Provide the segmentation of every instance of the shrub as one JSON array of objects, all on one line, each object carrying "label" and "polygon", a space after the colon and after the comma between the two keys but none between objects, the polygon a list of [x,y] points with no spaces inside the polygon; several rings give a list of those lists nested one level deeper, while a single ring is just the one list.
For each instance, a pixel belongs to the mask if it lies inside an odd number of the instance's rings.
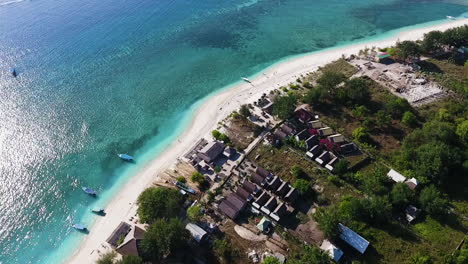
[{"label": "shrub", "polygon": [[381,127],[385,127],[390,125],[391,123],[391,116],[388,114],[383,110],[379,110],[376,114],[376,118],[377,124]]},{"label": "shrub", "polygon": [[198,183],[200,185],[204,184],[206,180],[204,176],[202,174],[198,172],[194,172],[191,176],[191,181],[195,183]]},{"label": "shrub", "polygon": [[126,255],[128,256],[123,256],[122,260],[119,262],[117,263],[120,264],[143,264],[143,260],[138,256],[130,255]]},{"label": "shrub", "polygon": [[364,105],[360,105],[352,110],[352,115],[356,118],[363,118],[369,115],[370,114],[370,110],[365,106]]},{"label": "shrub", "polygon": [[300,178],[306,175],[306,174],[302,168],[298,165],[293,165],[291,168],[291,174],[296,178]]},{"label": "shrub", "polygon": [[358,141],[360,142],[364,142],[368,141],[369,137],[369,133],[367,131],[364,127],[359,127],[355,129],[354,130],[352,133],[353,138]]},{"label": "shrub", "polygon": [[296,97],[293,95],[285,95],[287,96],[282,96],[276,97],[274,101],[272,113],[282,119],[285,119],[292,115],[295,109],[296,101]]},{"label": "shrub", "polygon": [[196,222],[200,221],[203,215],[201,209],[202,208],[198,205],[196,205],[189,207],[187,210],[187,216],[190,221]]},{"label": "shrub", "polygon": [[226,262],[230,262],[234,256],[235,254],[232,247],[230,243],[227,239],[216,239],[213,244],[213,248],[216,255],[224,261]]},{"label": "shrub", "polygon": [[348,169],[349,163],[346,159],[340,159],[335,165],[333,170],[336,174],[341,175],[345,174],[346,173]]},{"label": "shrub", "polygon": [[218,130],[214,130],[212,131],[212,135],[215,139],[219,140],[219,138],[221,134]]},{"label": "shrub", "polygon": [[301,195],[305,195],[310,194],[311,190],[312,190],[311,187],[310,181],[303,179],[298,179],[294,182],[293,187],[296,188]]},{"label": "shrub", "polygon": [[99,264],[113,264],[114,260],[117,256],[117,253],[113,251],[106,253],[101,256],[97,261],[96,263]]},{"label": "shrub", "polygon": [[182,176],[178,176],[176,179],[177,181],[182,183],[186,183],[186,178]]},{"label": "shrub", "polygon": [[262,264],[280,264],[280,262],[276,257],[272,256],[268,256],[263,260]]},{"label": "shrub", "polygon": [[411,112],[409,111],[405,111],[402,118],[402,123],[410,127],[414,127],[416,126],[418,121],[417,122],[417,117]]}]

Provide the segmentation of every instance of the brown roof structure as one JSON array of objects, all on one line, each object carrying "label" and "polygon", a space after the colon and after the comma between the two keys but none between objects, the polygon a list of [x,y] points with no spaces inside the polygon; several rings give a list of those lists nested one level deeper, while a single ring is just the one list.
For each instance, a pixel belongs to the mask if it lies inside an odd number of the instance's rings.
[{"label": "brown roof structure", "polygon": [[110,244],[111,247],[115,249],[118,245],[118,241],[122,238],[120,237],[126,237],[129,232],[131,231],[131,225],[125,222],[121,222],[118,226],[112,233],[110,236],[106,241],[106,242]]},{"label": "brown roof structure", "polygon": [[238,187],[236,191],[236,194],[240,197],[245,200],[249,200],[248,199],[250,195],[250,193],[248,191],[241,187]]},{"label": "brown roof structure", "polygon": [[232,193],[228,195],[228,197],[220,204],[219,208],[222,212],[232,219],[235,219],[239,214],[245,207],[247,203],[247,201],[243,199],[238,195],[234,193]]},{"label": "brown roof structure", "polygon": [[222,142],[214,141],[209,143],[199,151],[198,155],[199,157],[207,162],[211,162],[215,160],[221,153],[223,153],[225,146]]},{"label": "brown roof structure", "polygon": [[134,226],[131,233],[131,238],[120,245],[115,249],[118,253],[124,256],[129,255],[140,256],[141,252],[140,243],[144,236],[145,232],[143,229],[137,226]]},{"label": "brown roof structure", "polygon": [[227,216],[232,219],[236,219],[238,216],[240,212],[234,208],[232,208],[230,204],[225,200],[219,205],[218,209]]},{"label": "brown roof structure", "polygon": [[264,178],[268,177],[270,174],[270,172],[265,169],[261,167],[257,167],[255,171],[255,173],[263,177]]},{"label": "brown roof structure", "polygon": [[256,173],[255,172],[252,176],[251,181],[252,179],[252,182],[258,185],[261,185],[264,181],[265,179],[266,178]]},{"label": "brown roof structure", "polygon": [[241,186],[250,193],[253,193],[257,188],[252,182],[248,181],[244,181],[243,185]]}]

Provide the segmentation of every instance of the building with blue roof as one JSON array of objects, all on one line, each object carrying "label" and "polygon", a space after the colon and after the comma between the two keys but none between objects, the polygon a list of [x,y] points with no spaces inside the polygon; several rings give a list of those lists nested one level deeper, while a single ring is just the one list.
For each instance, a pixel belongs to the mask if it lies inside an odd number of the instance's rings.
[{"label": "building with blue roof", "polygon": [[367,248],[370,243],[365,239],[355,232],[349,228],[340,223],[338,225],[340,233],[339,237],[362,254],[366,251]]}]

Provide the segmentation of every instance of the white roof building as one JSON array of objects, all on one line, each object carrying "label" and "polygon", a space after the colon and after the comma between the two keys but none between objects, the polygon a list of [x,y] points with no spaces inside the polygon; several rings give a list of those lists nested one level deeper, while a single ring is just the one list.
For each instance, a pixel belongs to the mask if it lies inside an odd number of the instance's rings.
[{"label": "white roof building", "polygon": [[396,171],[392,169],[387,173],[387,176],[391,179],[396,182],[403,182],[407,179],[405,177]]},{"label": "white roof building", "polygon": [[337,262],[340,260],[344,253],[338,248],[334,245],[328,240],[324,240],[321,245],[320,248],[321,249],[327,253],[333,260]]}]

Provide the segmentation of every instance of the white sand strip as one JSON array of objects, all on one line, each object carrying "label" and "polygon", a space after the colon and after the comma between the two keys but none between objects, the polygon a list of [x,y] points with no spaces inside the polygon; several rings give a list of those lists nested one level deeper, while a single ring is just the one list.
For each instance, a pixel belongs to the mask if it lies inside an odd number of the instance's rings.
[{"label": "white sand strip", "polygon": [[94,263],[98,257],[97,250],[104,251],[101,246],[121,221],[127,221],[136,211],[135,202],[139,194],[155,180],[158,174],[169,167],[191,147],[200,137],[207,137],[220,121],[233,111],[238,109],[241,104],[251,103],[257,99],[264,93],[295,81],[301,75],[315,70],[319,67],[338,59],[343,55],[355,54],[366,47],[387,47],[395,44],[397,40],[416,40],[422,38],[424,33],[435,30],[444,30],[454,27],[468,24],[468,19],[459,19],[442,24],[424,28],[414,29],[399,33],[387,39],[329,49],[294,58],[272,66],[252,80],[253,85],[247,83],[243,83],[225,90],[213,96],[197,109],[194,117],[191,123],[179,138],[180,140],[172,143],[167,149],[151,162],[129,181],[115,197],[106,208],[107,215],[98,219],[90,228],[91,232],[83,241],[80,246],[68,260],[64,262],[81,264],[86,263]]}]

